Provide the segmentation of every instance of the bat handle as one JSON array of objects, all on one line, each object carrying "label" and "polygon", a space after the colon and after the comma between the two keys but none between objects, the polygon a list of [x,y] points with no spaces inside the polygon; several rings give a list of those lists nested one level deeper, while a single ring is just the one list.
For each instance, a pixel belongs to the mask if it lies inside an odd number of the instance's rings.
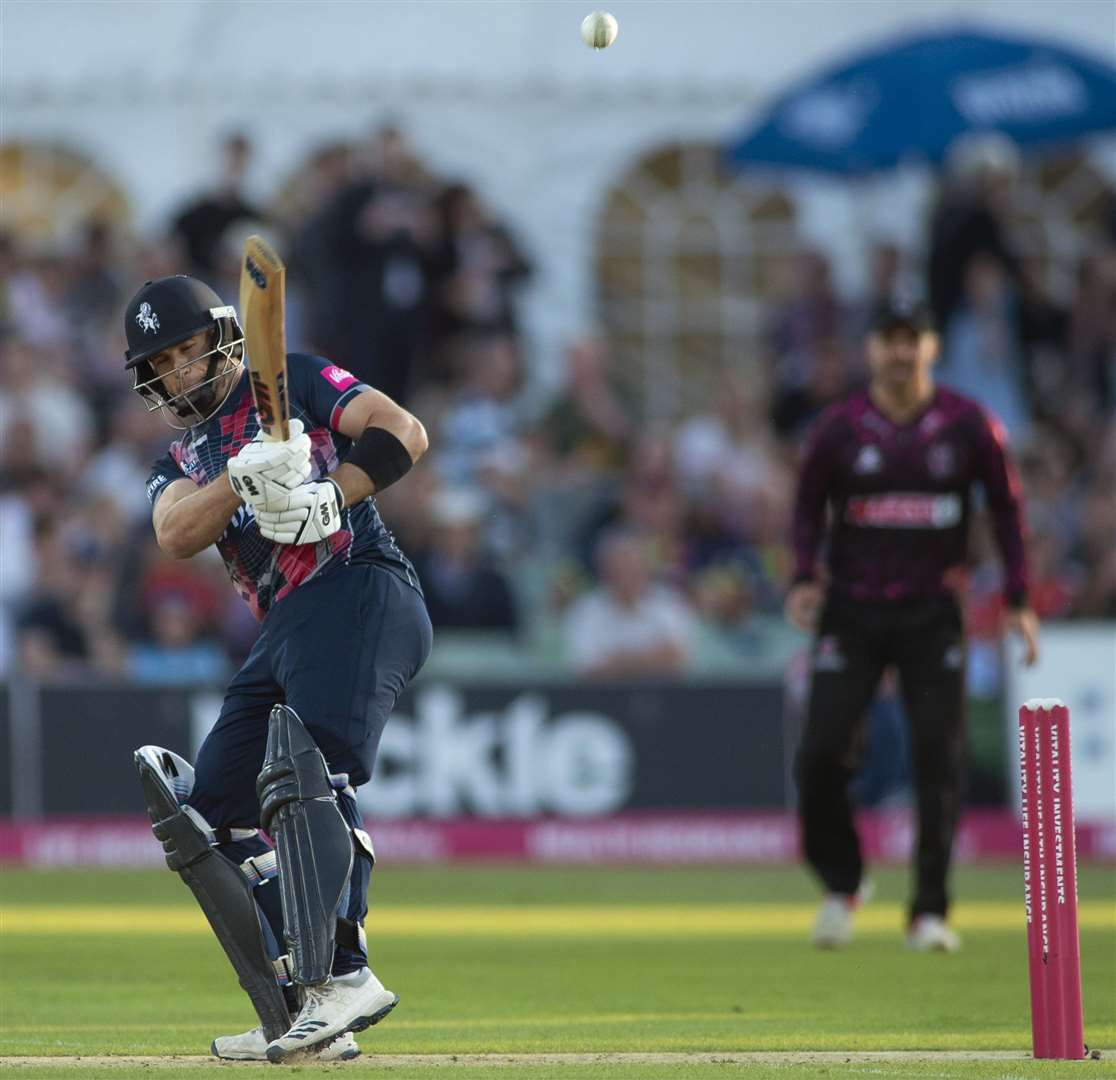
[{"label": "bat handle", "polygon": [[273,425],[270,431],[266,430],[261,426],[261,434],[263,441],[275,442],[282,441],[286,441],[290,436],[288,421],[280,421]]}]

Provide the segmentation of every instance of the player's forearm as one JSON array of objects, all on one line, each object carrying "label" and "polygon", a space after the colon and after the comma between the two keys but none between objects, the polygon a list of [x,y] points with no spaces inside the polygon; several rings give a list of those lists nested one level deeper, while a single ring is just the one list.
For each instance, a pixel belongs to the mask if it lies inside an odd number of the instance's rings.
[{"label": "player's forearm", "polygon": [[1010,606],[1017,608],[1025,605],[1027,598],[1028,572],[1024,538],[1025,529],[1022,501],[1022,485],[1005,448],[1005,436],[1001,425],[989,420],[979,433],[978,450],[979,477],[984,488],[998,548],[1003,562],[1005,585],[1004,592]]},{"label": "player's forearm", "polygon": [[[401,475],[423,456],[428,446],[427,436],[423,425],[415,418],[403,410],[398,410],[398,414],[391,416],[389,422],[369,425],[369,429],[381,428],[380,434],[387,432],[399,442],[395,449],[400,455],[405,454],[399,467],[388,471],[389,482],[393,482],[396,474]],[[358,464],[345,461],[328,477],[335,482],[341,491],[345,506],[351,506],[388,486],[383,483],[377,484],[375,477],[368,474],[370,468],[375,474],[376,466],[365,460]],[[359,460],[361,456],[350,454]]]},{"label": "player's forearm", "polygon": [[353,465],[342,463],[329,476],[337,485],[341,492],[344,507],[352,506],[371,495],[375,494],[375,485],[363,470]]},{"label": "player's forearm", "polygon": [[812,580],[816,573],[817,557],[821,542],[825,512],[825,495],[801,490],[793,511],[792,530],[792,542],[794,557],[793,581]]},{"label": "player's forearm", "polygon": [[991,507],[994,532],[1004,568],[1004,595],[1010,607],[1019,608],[1026,605],[1028,593],[1028,569],[1023,534],[1022,516],[1017,503]]},{"label": "player's forearm", "polygon": [[792,513],[792,542],[794,554],[794,581],[811,580],[816,572],[816,561],[824,533],[830,473],[834,453],[826,440],[823,444],[824,431],[816,436],[809,448],[803,461]]},{"label": "player's forearm", "polygon": [[174,503],[160,519],[156,529],[156,538],[161,549],[174,558],[183,559],[193,556],[219,539],[242,504],[240,499],[232,489],[226,473],[222,473],[216,480]]}]

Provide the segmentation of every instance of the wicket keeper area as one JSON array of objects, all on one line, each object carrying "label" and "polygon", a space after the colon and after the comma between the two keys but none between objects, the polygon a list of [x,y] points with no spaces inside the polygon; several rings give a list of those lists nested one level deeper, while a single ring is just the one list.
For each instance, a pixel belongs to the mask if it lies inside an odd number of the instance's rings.
[{"label": "wicket keeper area", "polygon": [[[382,868],[374,875],[368,926],[372,965],[403,1000],[389,1021],[359,1037],[366,1056],[340,1068],[403,1077],[691,1077],[739,1073],[752,1077],[864,1076],[1039,1077],[1116,1074],[1116,868],[1082,865],[1079,880],[1086,1039],[1105,1054],[1101,1062],[1060,1063],[1031,1061],[1027,955],[1020,867],[984,865],[958,870],[956,924],[966,938],[957,956],[911,954],[902,945],[906,871],[876,870],[877,898],[861,911],[856,940],[845,952],[816,952],[806,941],[817,892],[801,869]],[[275,1075],[273,1067],[204,1061],[212,1037],[252,1027],[254,1019],[221,953],[177,879],[165,872],[40,872],[5,869],[0,880],[0,1068],[6,1075],[112,1077],[147,1074],[172,1054],[193,1078],[236,1070],[250,1075]]]}]

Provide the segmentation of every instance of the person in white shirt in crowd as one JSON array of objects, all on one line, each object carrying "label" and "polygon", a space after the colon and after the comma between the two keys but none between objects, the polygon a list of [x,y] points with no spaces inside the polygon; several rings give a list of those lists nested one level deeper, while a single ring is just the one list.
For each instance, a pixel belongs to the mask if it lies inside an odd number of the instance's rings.
[{"label": "person in white shirt in crowd", "polygon": [[579,674],[599,678],[678,674],[690,667],[696,622],[687,601],[673,589],[653,582],[644,539],[632,531],[612,530],[602,536],[595,555],[601,585],[580,598],[568,611],[564,627],[569,663]]}]

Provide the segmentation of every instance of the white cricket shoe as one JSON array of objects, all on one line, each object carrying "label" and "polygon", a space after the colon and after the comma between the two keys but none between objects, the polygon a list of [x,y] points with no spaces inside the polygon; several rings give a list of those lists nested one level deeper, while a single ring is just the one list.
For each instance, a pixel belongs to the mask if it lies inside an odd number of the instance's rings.
[{"label": "white cricket shoe", "polygon": [[852,923],[855,901],[853,897],[842,894],[828,894],[821,902],[815,920],[811,935],[811,941],[818,949],[834,949],[848,944],[852,936]]},{"label": "white cricket shoe", "polygon": [[[215,1057],[225,1060],[237,1060],[266,1061],[268,1042],[261,1028],[258,1027],[250,1031],[237,1035],[217,1037],[211,1045],[211,1052]],[[359,1056],[361,1052],[352,1033],[345,1033],[326,1046],[319,1048],[316,1054],[316,1060],[326,1062],[350,1060]]]},{"label": "white cricket shoe", "polygon": [[835,949],[847,945],[852,938],[854,913],[860,905],[870,899],[874,891],[874,884],[866,878],[855,895],[829,893],[823,898],[817,913],[811,935],[811,941],[818,949]]},{"label": "white cricket shoe", "polygon": [[961,946],[961,939],[955,931],[949,928],[942,917],[931,914],[921,914],[914,919],[907,933],[907,944],[910,949],[921,952],[937,951],[950,953],[957,952]]},{"label": "white cricket shoe", "polygon": [[275,1064],[291,1055],[309,1050],[344,1033],[360,1031],[377,1023],[390,1013],[399,1001],[398,996],[386,989],[369,969],[365,968],[347,975],[332,977],[323,983],[305,988],[305,1001],[302,1009],[287,1033],[269,1044],[266,1051],[267,1059]]}]

